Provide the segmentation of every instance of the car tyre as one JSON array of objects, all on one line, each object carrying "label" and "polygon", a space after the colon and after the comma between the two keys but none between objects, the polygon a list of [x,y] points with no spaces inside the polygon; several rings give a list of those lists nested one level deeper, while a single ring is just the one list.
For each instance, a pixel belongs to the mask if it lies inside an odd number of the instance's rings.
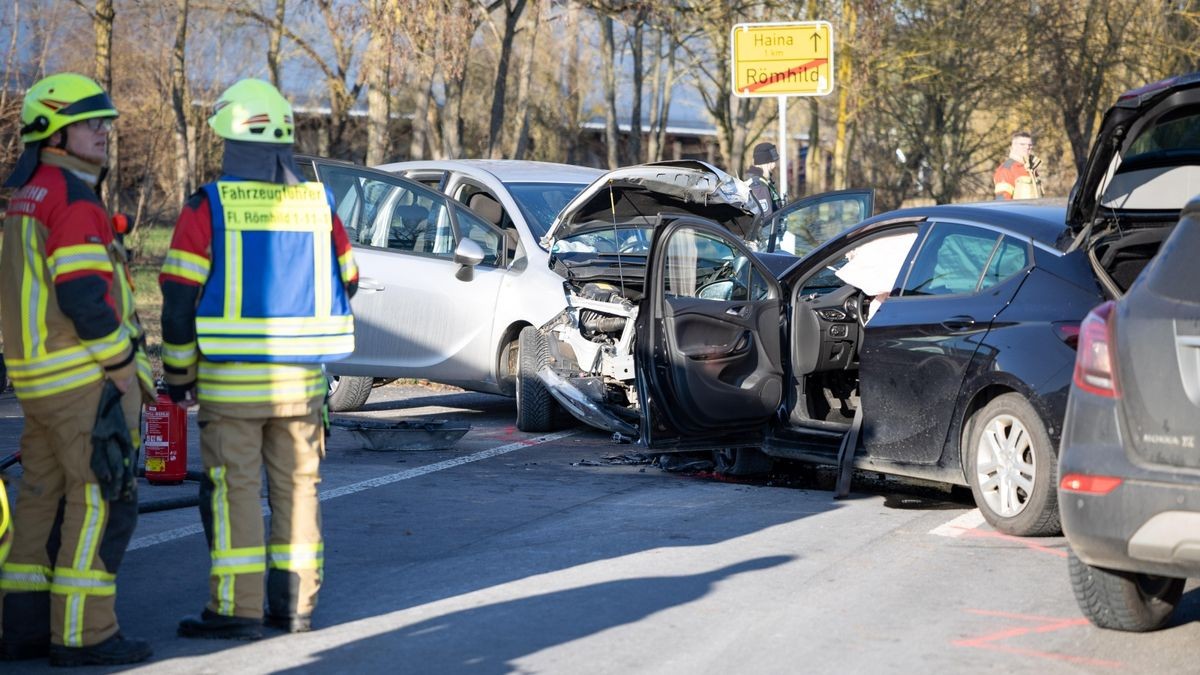
[{"label": "car tyre", "polygon": [[713,451],[714,472],[728,476],[744,476],[759,475],[769,473],[773,467],[773,460],[759,449],[746,447],[748,448],[727,448]]},{"label": "car tyre", "polygon": [[346,412],[356,410],[366,403],[371,393],[373,385],[373,377],[329,376],[329,382],[328,405],[331,412]]},{"label": "car tyre", "polygon": [[1072,587],[1078,604],[1085,617],[1098,627],[1131,632],[1144,632],[1158,629],[1165,625],[1181,598],[1186,580],[1181,578],[1162,577],[1138,573],[1104,569],[1086,564],[1070,550],[1068,562]]},{"label": "car tyre", "polygon": [[1001,532],[1018,536],[1050,536],[1061,532],[1056,489],[1057,463],[1056,453],[1042,420],[1024,397],[1016,393],[1008,393],[996,397],[973,415],[964,435],[966,442],[965,472],[976,504],[989,524]]},{"label": "car tyre", "polygon": [[516,379],[516,387],[517,429],[526,432],[544,432],[553,430],[561,421],[563,414],[558,411],[560,407],[536,373],[550,363],[549,350],[546,336],[535,327],[527,326],[521,330],[518,340],[518,363]]}]

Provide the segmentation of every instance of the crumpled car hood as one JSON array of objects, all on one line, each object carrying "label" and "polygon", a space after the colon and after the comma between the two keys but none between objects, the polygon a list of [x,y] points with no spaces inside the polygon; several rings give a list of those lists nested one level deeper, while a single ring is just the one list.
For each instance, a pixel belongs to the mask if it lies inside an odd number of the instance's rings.
[{"label": "crumpled car hood", "polygon": [[758,202],[751,197],[748,184],[707,163],[695,160],[677,160],[639,165],[617,169],[606,173],[586,188],[559,213],[542,242],[549,250],[555,240],[572,236],[597,221],[620,222],[638,218],[650,218],[660,213],[690,214],[715,220],[741,236],[748,234],[759,211]]}]

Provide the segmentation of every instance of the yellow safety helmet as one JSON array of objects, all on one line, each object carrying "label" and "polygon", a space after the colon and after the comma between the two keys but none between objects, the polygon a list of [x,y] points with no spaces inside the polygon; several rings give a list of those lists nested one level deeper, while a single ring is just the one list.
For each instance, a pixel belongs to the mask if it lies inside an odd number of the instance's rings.
[{"label": "yellow safety helmet", "polygon": [[274,86],[263,80],[248,78],[239,81],[224,91],[218,99],[207,122],[218,136],[233,140],[290,144],[294,142],[294,125],[291,105]]},{"label": "yellow safety helmet", "polygon": [[25,94],[21,114],[21,140],[26,143],[44,140],[66,125],[92,118],[114,118],[119,115],[109,96],[100,85],[88,77],[73,73],[59,73],[42,79],[33,85]]}]

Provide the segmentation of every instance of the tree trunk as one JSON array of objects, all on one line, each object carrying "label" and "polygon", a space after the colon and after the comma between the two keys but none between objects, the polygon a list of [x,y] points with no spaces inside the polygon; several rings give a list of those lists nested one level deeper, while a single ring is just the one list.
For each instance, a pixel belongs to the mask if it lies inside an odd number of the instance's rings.
[{"label": "tree trunk", "polygon": [[647,161],[655,161],[660,158],[661,150],[661,139],[659,133],[660,124],[662,120],[660,113],[663,100],[663,71],[665,59],[662,54],[664,35],[663,31],[658,31],[654,40],[653,63],[653,68],[649,86],[650,92],[650,107],[647,146]]},{"label": "tree trunk", "polygon": [[431,147],[428,142],[430,134],[428,128],[430,108],[432,107],[432,73],[419,72],[415,74],[416,79],[414,90],[423,94],[416,97],[415,106],[412,117],[409,145],[409,160],[418,160],[426,158],[426,147]]},{"label": "tree trunk", "polygon": [[442,120],[443,151],[446,159],[454,159],[463,157],[463,128],[462,104],[464,93],[466,67],[464,63],[464,75],[459,77],[451,77],[443,72],[445,96],[445,104],[443,109]]},{"label": "tree trunk", "polygon": [[614,22],[611,16],[600,17],[603,70],[603,80],[605,103],[605,135],[607,154],[607,165],[610,170],[619,167],[619,141],[616,104]]},{"label": "tree trunk", "polygon": [[540,21],[543,10],[541,3],[537,3],[535,7],[529,39],[519,73],[517,100],[515,105],[517,124],[517,128],[514,137],[510,157],[514,159],[523,159],[529,147],[529,91],[532,74],[534,57],[536,49],[536,41],[540,26]]},{"label": "tree trunk", "polygon": [[186,38],[189,0],[177,0],[177,15],[174,47],[172,53],[171,82],[171,95],[174,118],[175,163],[175,191],[177,202],[182,203],[192,191],[192,180],[194,170],[189,153],[188,134],[188,112],[190,108],[186,75]]},{"label": "tree trunk", "polygon": [[[663,91],[663,99],[657,123],[657,140],[658,150],[654,158],[655,161],[662,160],[667,138],[667,127],[669,119],[674,83],[676,76],[676,49],[669,43],[668,48],[667,67]],[[671,159],[678,159],[674,155]]]},{"label": "tree trunk", "polygon": [[850,81],[852,70],[852,46],[855,38],[856,24],[856,11],[852,3],[847,0],[843,0],[842,7],[845,28],[841,41],[841,52],[838,57],[837,70],[837,81],[838,93],[833,160],[833,189],[839,190],[847,188],[847,178],[848,146],[847,140],[849,111]]},{"label": "tree trunk", "polygon": [[270,81],[276,88],[280,88],[280,53],[286,9],[286,0],[275,0],[275,22],[269,29],[267,59]]},{"label": "tree trunk", "polygon": [[390,116],[390,96],[388,88],[391,64],[391,45],[393,40],[391,0],[373,0],[370,9],[369,37],[363,66],[366,70],[365,78],[367,83],[367,135],[366,164],[371,167],[382,164],[390,154],[390,139],[388,131]]},{"label": "tree trunk", "polygon": [[510,7],[506,1],[504,6],[505,10],[504,32],[500,35],[500,50],[498,59],[490,117],[487,156],[491,158],[500,158],[502,151],[502,136],[505,116],[506,86],[516,27],[525,7],[527,0],[518,0]]},{"label": "tree trunk", "polygon": [[[93,16],[93,26],[95,38],[95,65],[96,79],[110,96],[114,96],[112,89],[112,35],[115,12],[112,0],[96,0]],[[108,145],[109,170],[104,189],[104,195],[107,206],[112,212],[120,211],[119,132],[115,126],[109,134]]]},{"label": "tree trunk", "polygon": [[644,67],[644,43],[643,36],[646,10],[643,9],[636,13],[630,37],[632,64],[632,97],[630,119],[630,130],[628,148],[628,163],[635,164],[642,162],[642,121],[641,116],[643,88],[645,78]]},{"label": "tree trunk", "polygon": [[564,75],[563,80],[565,84],[563,112],[563,125],[566,132],[565,145],[565,158],[568,163],[578,164],[584,161],[580,149],[580,136],[583,108],[583,97],[581,92],[579,63],[581,55],[580,24],[582,10],[578,0],[569,0],[567,16],[568,27],[566,41],[568,47],[565,54]]}]

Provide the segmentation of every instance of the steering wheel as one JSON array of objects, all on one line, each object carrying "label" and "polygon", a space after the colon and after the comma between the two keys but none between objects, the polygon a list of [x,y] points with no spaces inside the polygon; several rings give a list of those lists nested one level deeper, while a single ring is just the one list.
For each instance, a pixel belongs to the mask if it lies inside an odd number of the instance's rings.
[{"label": "steering wheel", "polygon": [[856,288],[854,294],[847,298],[844,304],[844,308],[847,313],[853,315],[860,328],[865,328],[867,311],[869,311],[870,299],[862,290]]}]

